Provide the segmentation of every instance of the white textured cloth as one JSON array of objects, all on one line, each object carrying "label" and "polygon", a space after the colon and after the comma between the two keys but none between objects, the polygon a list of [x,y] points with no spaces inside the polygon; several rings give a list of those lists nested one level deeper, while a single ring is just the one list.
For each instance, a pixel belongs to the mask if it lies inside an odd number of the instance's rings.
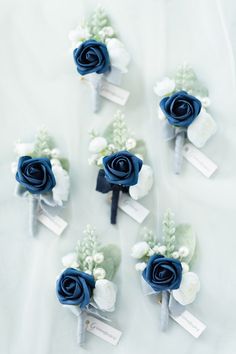
[{"label": "white textured cloth", "polygon": [[[201,290],[194,304],[188,309],[208,326],[201,338],[196,340],[176,323],[171,320],[168,332],[161,333],[159,324],[160,316],[160,306],[142,293],[139,280],[130,255],[130,248],[138,239],[139,225],[119,210],[117,226],[109,225],[110,206],[105,201],[107,197],[95,192],[97,170],[87,164],[89,138],[87,132],[94,127],[103,131],[118,107],[114,104],[104,101],[99,116],[92,113],[90,88],[80,81],[69,50],[68,32],[75,27],[82,18],[90,14],[96,4],[94,0],[78,1],[39,0],[1,1],[0,17],[1,54],[0,59],[0,98],[1,136],[0,162],[1,180],[0,191],[0,278],[1,282],[0,301],[0,352],[6,354],[76,354],[81,351],[76,342],[77,319],[57,302],[54,289],[55,279],[62,267],[60,258],[73,249],[87,222],[96,227],[103,240],[118,243],[122,250],[122,263],[116,280],[118,285],[118,302],[116,312],[112,315],[114,327],[121,329],[124,334],[116,348],[88,333],[86,347],[89,354],[104,354],[113,352],[118,354],[162,352],[166,354],[231,354],[235,352],[236,264],[235,208],[236,204],[236,142],[235,73],[236,35],[235,16],[236,4],[234,0],[119,0],[101,0],[112,20],[113,25],[132,56],[129,73],[124,76],[123,86],[131,91],[131,96],[124,110],[130,127],[138,137],[146,139],[148,146],[150,162],[154,168],[155,186],[152,193],[141,202],[154,212],[147,220],[146,224],[159,232],[162,214],[168,206],[176,212],[177,222],[191,222],[198,235],[198,256],[193,269],[201,278]],[[210,112],[218,125],[218,132],[202,150],[219,165],[219,171],[209,181],[185,161],[182,174],[178,177],[172,173],[173,153],[161,137],[160,122],[157,116],[157,101],[152,89],[156,81],[170,73],[185,60],[193,66],[199,77],[209,89],[212,104]],[[72,194],[68,208],[64,215],[70,226],[59,240],[42,226],[38,235],[35,239],[28,236],[28,206],[26,202],[13,196],[15,183],[10,170],[10,163],[14,159],[13,142],[20,137],[24,141],[31,141],[37,128],[45,124],[64,155],[70,157]]]}]

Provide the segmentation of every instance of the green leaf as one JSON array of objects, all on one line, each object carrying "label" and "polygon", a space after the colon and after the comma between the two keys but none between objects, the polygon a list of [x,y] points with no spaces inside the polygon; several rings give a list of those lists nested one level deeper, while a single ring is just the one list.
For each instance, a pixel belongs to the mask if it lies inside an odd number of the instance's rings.
[{"label": "green leaf", "polygon": [[183,246],[187,247],[189,251],[189,255],[182,260],[188,264],[191,260],[194,254],[196,246],[196,236],[194,231],[191,225],[187,224],[180,224],[176,227],[175,240],[175,247],[177,250],[182,246]]},{"label": "green leaf", "polygon": [[104,268],[106,272],[106,278],[110,280],[114,277],[117,270],[120,264],[121,259],[121,255],[120,250],[118,247],[118,246],[111,244],[108,245],[103,247],[99,250],[104,254],[104,262],[103,262],[98,266]]},{"label": "green leaf", "polygon": [[69,171],[69,160],[65,158],[61,158],[59,159],[63,169],[66,169],[64,170]]}]

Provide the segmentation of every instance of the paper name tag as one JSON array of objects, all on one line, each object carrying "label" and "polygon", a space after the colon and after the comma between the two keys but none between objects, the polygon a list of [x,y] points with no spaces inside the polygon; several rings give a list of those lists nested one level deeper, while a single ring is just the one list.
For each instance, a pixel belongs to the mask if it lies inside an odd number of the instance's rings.
[{"label": "paper name tag", "polygon": [[122,334],[122,332],[118,330],[103,322],[96,318],[91,316],[87,316],[86,321],[86,326],[87,331],[106,341],[115,346],[117,345],[119,341]]},{"label": "paper name tag", "polygon": [[149,214],[149,210],[136,201],[134,200],[126,194],[120,192],[119,203],[118,205],[120,209],[131,217],[136,221],[141,224],[147,216]]},{"label": "paper name tag", "polygon": [[174,316],[170,315],[173,320],[174,320],[192,335],[196,338],[198,338],[206,328],[206,325],[204,324],[190,313],[191,312],[185,311],[179,316]]},{"label": "paper name tag", "polygon": [[53,216],[43,210],[40,210],[38,217],[38,220],[45,226],[50,230],[56,234],[56,235],[60,236],[67,226],[68,224],[67,222],[58,216]]},{"label": "paper name tag", "polygon": [[130,93],[127,91],[119,87],[105,81],[102,84],[99,94],[103,97],[111,101],[123,106],[125,105],[129,97]]},{"label": "paper name tag", "polygon": [[212,176],[212,175],[218,168],[218,166],[211,160],[199,150],[189,143],[188,143],[184,145],[183,152],[183,156],[196,168],[205,176],[208,178]]}]

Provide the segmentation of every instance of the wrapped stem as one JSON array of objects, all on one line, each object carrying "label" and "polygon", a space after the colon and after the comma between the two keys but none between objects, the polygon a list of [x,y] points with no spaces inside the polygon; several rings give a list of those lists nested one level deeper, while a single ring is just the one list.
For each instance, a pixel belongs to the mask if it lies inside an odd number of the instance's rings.
[{"label": "wrapped stem", "polygon": [[169,296],[170,296],[168,291],[162,291],[162,295],[161,310],[161,330],[164,331],[167,329],[169,320]]},{"label": "wrapped stem", "polygon": [[85,342],[86,324],[86,316],[87,316],[86,312],[82,310],[78,316],[77,334],[77,342],[79,346],[82,346]]},{"label": "wrapped stem", "polygon": [[175,174],[180,174],[182,168],[183,154],[183,148],[185,141],[185,131],[181,131],[177,133],[175,140],[175,149],[174,166],[174,170]]},{"label": "wrapped stem", "polygon": [[92,89],[93,110],[94,113],[98,112],[100,108],[100,104],[101,98],[99,94],[99,92],[101,87],[102,79],[103,75],[99,74],[93,74],[87,79],[90,81]]},{"label": "wrapped stem", "polygon": [[97,84],[92,86],[92,91],[93,107],[93,112],[96,113],[99,111],[100,107],[100,101],[101,99],[99,95],[99,85]]},{"label": "wrapped stem", "polygon": [[33,195],[29,195],[29,232],[30,236],[35,236],[37,232],[37,226],[38,222],[37,220],[39,203],[38,198]]},{"label": "wrapped stem", "polygon": [[111,214],[111,224],[116,224],[117,214],[118,205],[119,199],[119,195],[120,191],[119,186],[118,188],[114,188],[112,192],[112,197]]}]

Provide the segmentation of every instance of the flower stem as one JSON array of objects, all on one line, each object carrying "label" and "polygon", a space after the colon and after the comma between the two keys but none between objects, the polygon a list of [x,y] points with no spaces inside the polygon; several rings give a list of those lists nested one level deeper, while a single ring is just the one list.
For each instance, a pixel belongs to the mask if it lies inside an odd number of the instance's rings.
[{"label": "flower stem", "polygon": [[119,195],[120,191],[119,187],[115,188],[114,188],[112,192],[112,197],[111,214],[111,224],[116,224],[117,214],[118,205],[119,199]]},{"label": "flower stem", "polygon": [[162,295],[161,310],[161,330],[165,332],[168,326],[169,318],[169,292],[167,291],[162,291]]},{"label": "flower stem", "polygon": [[82,346],[85,342],[85,338],[86,326],[85,322],[86,318],[87,315],[85,311],[81,311],[79,315],[78,316],[77,334],[77,342],[79,346]]}]

